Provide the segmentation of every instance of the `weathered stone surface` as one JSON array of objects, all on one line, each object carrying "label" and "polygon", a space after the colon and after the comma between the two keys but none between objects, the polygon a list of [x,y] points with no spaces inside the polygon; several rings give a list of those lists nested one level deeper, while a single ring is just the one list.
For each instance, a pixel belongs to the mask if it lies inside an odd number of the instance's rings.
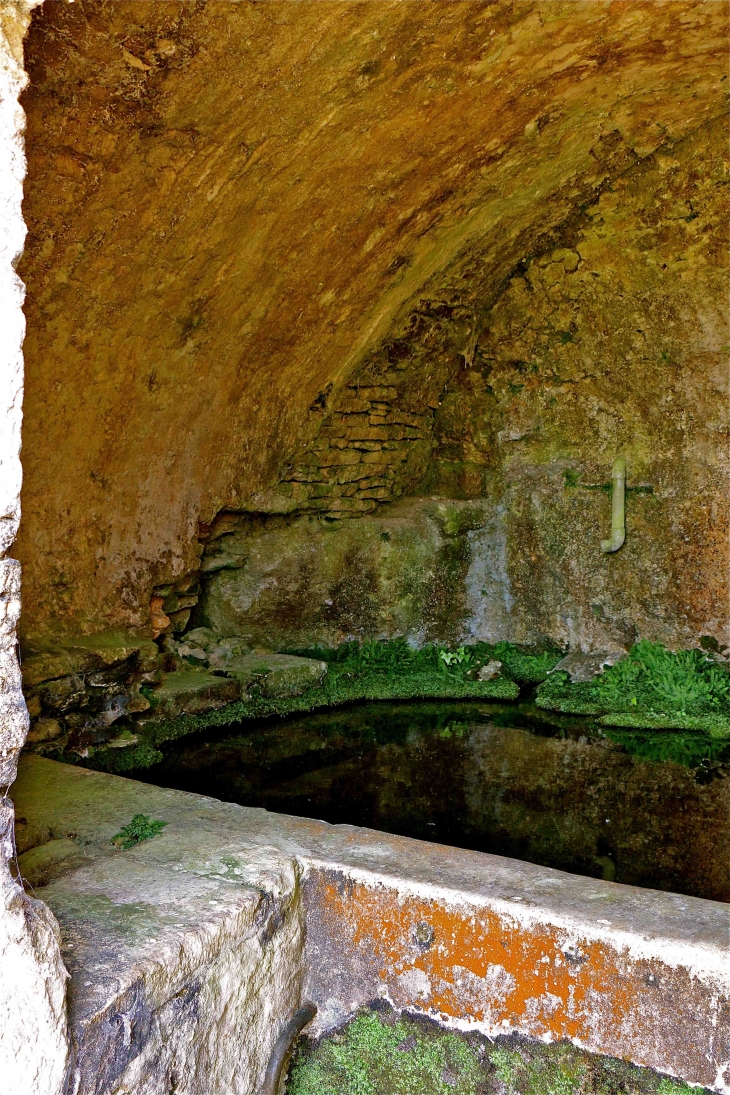
[{"label": "weathered stone surface", "polygon": [[145,720],[161,718],[173,718],[180,715],[193,715],[219,708],[240,698],[241,688],[238,680],[214,675],[203,670],[191,669],[165,674],[152,693],[152,708]]},{"label": "weathered stone surface", "polygon": [[2,990],[0,994],[0,1063],[3,1095],[60,1095],[64,1088],[68,1058],[67,1023],[65,994],[67,975],[61,957],[59,928],[55,918],[43,902],[26,894],[10,872],[9,864],[13,857],[13,805],[7,798],[0,801],[0,965],[2,969]]},{"label": "weathered stone surface", "polygon": [[626,654],[626,650],[594,650],[588,653],[578,651],[569,653],[556,664],[553,671],[560,671],[568,673],[572,682],[576,683],[589,681],[604,671],[606,667],[616,664]]},{"label": "weathered stone surface", "polygon": [[[338,523],[312,517],[264,522],[241,518],[237,529],[216,539],[202,565],[209,568],[197,617],[220,634],[240,635],[245,642],[277,649],[320,642],[333,646],[346,639],[406,635],[419,642],[435,640],[451,642],[465,638],[505,638],[498,628],[505,613],[498,559],[492,569],[486,548],[478,561],[472,551],[473,538],[486,535],[493,519],[484,501],[456,502],[440,499],[404,501],[358,520]],[[492,611],[488,626],[475,631],[473,620],[486,599]]]},{"label": "weathered stone surface", "polygon": [[227,674],[234,675],[240,683],[242,691],[248,692],[252,686],[257,685],[263,695],[271,697],[284,697],[298,695],[321,682],[327,671],[327,663],[311,659],[277,654],[261,655],[252,654],[241,658],[234,658],[229,661],[226,670]]},{"label": "weathered stone surface", "polygon": [[[158,1092],[163,1078],[191,1095],[201,1090],[198,1069],[208,1067],[208,1093],[253,1092],[281,1017],[300,1000],[302,972],[307,993],[318,1005],[317,1030],[326,1031],[379,995],[401,1006],[493,1035],[513,1031],[548,1040],[563,1038],[727,1093],[730,1050],[727,907],[718,903],[587,879],[513,860],[249,809],[26,756],[17,786],[19,809],[34,814],[58,834],[69,831],[103,851],[98,862],[65,875],[41,891],[60,918],[71,974],[72,1017],[84,1091]],[[138,811],[168,821],[161,835],[129,852],[106,853],[116,828]],[[302,955],[301,914],[306,925],[306,952]],[[205,1046],[200,1058],[191,1056],[191,1046]]]},{"label": "weathered stone surface", "polygon": [[[517,264],[633,163],[670,146],[725,110],[726,6],[711,2],[576,4],[567,0],[531,3],[199,5],[122,0],[109,3],[46,4],[34,21],[29,42],[27,246],[21,269],[29,287],[28,310],[24,517],[17,553],[26,566],[25,633],[92,631],[111,626],[150,626],[150,591],[197,568],[198,533],[224,505],[259,506],[295,454],[317,431],[323,415],[383,339],[393,348],[388,370],[364,384],[373,415],[398,387],[403,317],[458,307],[461,284],[479,279],[485,307]],[[417,427],[392,421],[368,429],[403,439],[360,443],[400,449]],[[469,364],[474,358],[472,311],[459,317],[464,340],[452,350]],[[366,513],[379,498],[342,498],[334,513]],[[666,268],[673,284],[684,276],[675,252]]]},{"label": "weathered stone surface", "polygon": [[35,889],[48,884],[56,878],[69,872],[98,856],[98,851],[89,852],[83,845],[67,837],[61,837],[33,847],[18,857],[18,867],[22,880]]},{"label": "weathered stone surface", "polygon": [[[28,728],[28,714],[22,693],[15,634],[20,605],[20,569],[18,563],[6,557],[17,531],[20,514],[21,465],[19,460],[23,381],[22,346],[25,324],[22,308],[24,289],[15,269],[26,236],[21,207],[25,158],[23,152],[24,117],[17,98],[27,82],[23,66],[23,41],[34,2],[0,3],[0,788],[5,790],[15,777],[17,758]],[[66,975],[60,956],[58,927],[48,908],[24,893],[9,870],[14,855],[12,802],[3,796],[0,800],[0,1079],[3,1095],[61,1095],[68,1056],[65,992]]]},{"label": "weathered stone surface", "polygon": [[[174,794],[150,802],[146,787],[126,781],[104,785],[85,772],[59,814],[42,810],[42,799],[53,798],[53,768],[32,769],[42,776],[19,784],[24,810],[45,818],[56,833],[67,833],[75,826],[77,843],[64,836],[26,852],[22,861],[38,872],[59,876],[40,890],[60,921],[65,959],[71,974],[69,1009],[75,1053],[72,1087],[82,1095],[109,1095],[122,1091],[142,1095],[159,1095],[174,1088],[183,1095],[257,1095],[276,1034],[298,1005],[302,978],[302,922],[297,869],[292,856],[249,840],[244,827],[232,828],[213,800]],[[109,839],[134,813],[148,810],[169,822],[162,834],[134,849],[115,852]],[[88,864],[79,868],[79,843]]]},{"label": "weathered stone surface", "polygon": [[27,739],[28,747],[42,752],[49,748],[55,751],[58,738],[63,735],[63,745],[85,755],[89,747],[117,737],[117,722],[147,709],[150,703],[140,691],[142,685],[156,679],[160,655],[158,647],[150,640],[119,632],[104,633],[70,638],[63,642],[48,641],[29,645],[22,663],[23,687],[33,722]]},{"label": "weathered stone surface", "polygon": [[[357,501],[387,502],[413,492],[489,499],[502,539],[500,567],[508,579],[512,613],[510,637],[523,641],[533,631],[578,648],[627,646],[640,635],[675,645],[694,645],[704,633],[728,642],[728,460],[723,438],[729,429],[726,296],[729,222],[725,120],[639,162],[629,159],[597,199],[595,195],[519,265],[495,300],[474,263],[452,269],[441,309],[423,299],[392,339],[350,380],[348,392],[373,393],[359,384],[386,372],[397,355],[396,386],[380,389],[391,401],[386,419],[423,427],[391,434],[381,478],[367,480],[367,452],[343,468],[332,462],[332,447],[358,455],[363,414],[342,413],[336,396],[315,441],[297,455],[279,490],[286,491],[292,478],[307,481],[298,502],[333,516],[357,515]],[[618,556],[607,558],[598,548],[610,521],[610,465],[619,452],[629,461],[628,540]]]},{"label": "weathered stone surface", "polygon": [[10,559],[0,559],[0,788],[7,788],[15,776],[18,755],[26,737],[29,725],[29,717],[22,691],[20,668],[17,655],[16,628],[20,612],[20,567],[17,561]]}]

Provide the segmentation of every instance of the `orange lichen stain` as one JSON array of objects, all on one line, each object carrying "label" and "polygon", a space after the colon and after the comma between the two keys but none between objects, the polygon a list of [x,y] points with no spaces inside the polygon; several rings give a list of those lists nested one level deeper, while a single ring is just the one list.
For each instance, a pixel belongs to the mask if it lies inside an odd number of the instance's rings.
[{"label": "orange lichen stain", "polygon": [[[414,1005],[456,1018],[470,1017],[478,1022],[529,1029],[535,1036],[550,1035],[555,1038],[590,1039],[597,1026],[615,1028],[637,1011],[640,991],[638,980],[619,969],[617,952],[601,941],[570,942],[562,930],[550,924],[527,926],[487,908],[404,895],[384,885],[372,886],[346,879],[321,881],[321,909],[337,926],[338,939],[348,935],[351,946],[372,960],[382,981],[403,1005]],[[418,978],[418,994],[409,1000],[399,998],[408,991],[408,978],[397,980],[409,970],[421,970],[428,980],[431,991],[423,992],[424,978]],[[428,947],[418,944],[416,925],[426,923],[434,934]],[[474,978],[485,979],[480,987]]]}]

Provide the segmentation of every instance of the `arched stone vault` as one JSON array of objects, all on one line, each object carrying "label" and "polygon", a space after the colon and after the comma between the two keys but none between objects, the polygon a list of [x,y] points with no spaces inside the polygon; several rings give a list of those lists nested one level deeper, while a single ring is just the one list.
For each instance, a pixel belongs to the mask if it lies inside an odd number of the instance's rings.
[{"label": "arched stone vault", "polygon": [[26,50],[31,83],[25,97],[29,170],[24,210],[30,233],[20,272],[28,287],[23,520],[17,551],[24,565],[24,632],[89,631],[108,626],[147,627],[150,589],[196,566],[199,523],[271,486],[315,427],[308,407],[330,384],[337,393],[380,341],[397,331],[420,294],[437,294],[473,262],[482,285],[496,289],[534,245],[626,168],[720,116],[726,99],[726,8],[709,0],[449,3],[258,3],[76,0],[75,4],[48,3],[35,15]]}]

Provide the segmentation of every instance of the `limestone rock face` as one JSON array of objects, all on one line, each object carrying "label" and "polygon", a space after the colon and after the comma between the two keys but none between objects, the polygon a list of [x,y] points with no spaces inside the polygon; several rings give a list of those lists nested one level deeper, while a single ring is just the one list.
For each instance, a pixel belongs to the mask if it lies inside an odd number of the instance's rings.
[{"label": "limestone rock face", "polygon": [[[28,242],[21,268],[28,290],[24,517],[17,551],[26,568],[24,631],[82,633],[113,627],[148,627],[151,590],[197,569],[200,532],[223,507],[266,510],[266,498],[285,508],[275,488],[369,353],[397,333],[422,300],[433,310],[456,307],[469,270],[484,286],[485,308],[521,261],[628,167],[696,131],[724,111],[727,7],[713,2],[639,0],[629,5],[572,2],[403,4],[191,4],[122,0],[112,3],[45,4],[28,39]],[[387,422],[388,384],[355,410],[379,420],[362,425],[364,446],[390,440],[389,431],[423,430],[421,422]],[[358,503],[337,502],[338,510],[364,513],[388,491],[386,474],[372,475]],[[452,351],[471,363],[476,334],[465,315],[462,343]],[[681,278],[684,267],[671,256],[666,277]],[[521,430],[535,419],[526,408]]]},{"label": "limestone rock face", "polygon": [[[0,4],[0,789],[5,792],[16,776],[17,757],[28,730],[28,714],[22,693],[15,630],[20,609],[20,564],[6,556],[16,535],[20,513],[21,464],[19,458],[23,376],[22,347],[24,324],[22,311],[23,287],[15,268],[26,233],[21,213],[22,183],[25,167],[23,152],[23,116],[17,98],[26,81],[23,66],[23,39],[34,4],[21,2]],[[0,1073],[3,1095],[60,1095],[65,1084],[68,1050],[65,999],[66,972],[61,959],[58,925],[46,905],[25,894],[9,868],[15,856],[13,805],[6,796],[0,799]]]},{"label": "limestone rock face", "polygon": [[[334,646],[345,640],[406,635],[417,642],[506,637],[509,590],[499,569],[500,530],[488,505],[483,501],[416,500],[408,499],[354,521],[331,522],[320,518],[304,517],[252,523],[242,516],[238,527],[212,542],[210,555],[204,556],[204,591],[199,607],[200,621],[220,634],[238,635],[248,643],[277,649],[321,643]],[[479,558],[473,550],[475,537],[481,537]]]}]

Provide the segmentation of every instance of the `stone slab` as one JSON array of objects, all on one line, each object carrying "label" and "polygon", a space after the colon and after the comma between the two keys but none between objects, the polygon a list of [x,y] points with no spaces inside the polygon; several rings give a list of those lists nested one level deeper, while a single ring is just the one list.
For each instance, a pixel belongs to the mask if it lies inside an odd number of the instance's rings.
[{"label": "stone slab", "polygon": [[172,718],[182,715],[195,715],[220,708],[239,699],[241,692],[240,684],[235,678],[221,677],[195,669],[164,674],[162,680],[156,687],[152,696],[152,709],[144,721],[155,721],[162,718]]},{"label": "stone slab", "polygon": [[225,671],[234,676],[240,682],[242,691],[247,692],[252,685],[258,685],[263,695],[273,698],[296,696],[319,684],[327,672],[327,663],[318,660],[282,654],[269,654],[263,655],[252,654],[245,656],[231,659]]},{"label": "stone slab", "polygon": [[[306,993],[319,1005],[318,1031],[331,1030],[357,1008],[379,996],[451,1024],[495,1034],[513,1031],[548,1041],[565,1038],[592,1051],[620,1057],[725,1093],[730,1092],[730,907],[720,903],[590,879],[497,856],[476,853],[360,829],[270,813],[59,764],[29,755],[23,758],[15,794],[19,811],[52,839],[74,836],[99,849],[100,861],[62,877],[39,893],[57,913],[67,941],[79,914],[69,907],[67,893],[105,894],[112,905],[144,903],[149,878],[155,910],[164,905],[167,880],[182,870],[190,879],[189,917],[203,900],[192,877],[256,887],[282,901],[282,856],[302,878],[296,897],[306,924],[306,952],[300,960]],[[110,837],[137,811],[167,820],[165,832],[130,853],[107,854]],[[85,961],[72,969],[72,987],[98,976]],[[165,924],[134,945],[143,949],[172,929]]]},{"label": "stone slab", "polygon": [[[20,867],[55,868],[60,876],[35,892],[51,908],[61,928],[63,960],[71,976],[68,1001],[74,1056],[70,1087],[76,1095],[101,1095],[121,1091],[144,1095],[174,1090],[182,1095],[251,1095],[258,1090],[277,1031],[299,1004],[302,974],[302,931],[297,866],[292,856],[249,842],[243,828],[218,828],[213,801],[195,798],[193,813],[171,809],[172,801],[146,796],[144,786],[130,781],[99,782],[94,774],[62,765],[34,767],[30,759],[23,809],[35,816],[39,839],[52,838],[21,855]],[[113,848],[110,837],[136,813],[146,811],[169,822],[154,840],[127,850]],[[59,790],[56,806],[37,816],[41,798],[50,801]]]}]

